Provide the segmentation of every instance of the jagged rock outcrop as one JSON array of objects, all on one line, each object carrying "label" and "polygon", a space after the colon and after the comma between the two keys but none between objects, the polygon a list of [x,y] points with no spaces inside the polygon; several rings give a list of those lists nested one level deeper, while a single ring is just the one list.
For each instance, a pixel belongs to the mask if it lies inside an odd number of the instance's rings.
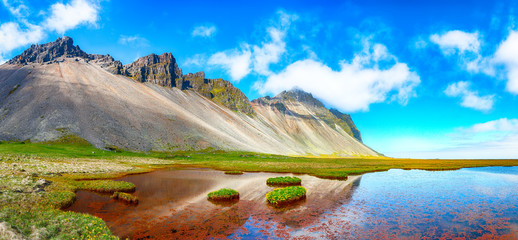
[{"label": "jagged rock outcrop", "polygon": [[26,65],[30,63],[50,63],[63,61],[67,58],[73,58],[77,61],[81,60],[90,61],[97,64],[108,71],[114,74],[122,74],[122,64],[120,61],[116,61],[111,55],[89,54],[81,50],[79,46],[74,46],[72,38],[65,36],[61,38],[59,38],[55,41],[44,44],[37,44],[33,45],[21,54],[13,58],[6,63],[10,64],[21,65]]},{"label": "jagged rock outcrop", "polygon": [[178,86],[176,82],[177,80],[181,80],[182,76],[182,70],[178,66],[175,59],[171,53],[165,53],[161,55],[152,54],[142,57],[138,59],[134,62],[130,64],[124,65],[123,70],[125,75],[137,81],[142,82],[148,82],[167,87],[174,87]]},{"label": "jagged rock outcrop", "polygon": [[182,84],[179,88],[183,90],[193,90],[208,98],[229,108],[232,110],[244,113],[252,116],[254,112],[252,108],[249,100],[244,93],[234,86],[228,81],[221,79],[207,79],[204,72],[198,72],[198,73],[183,75]]},{"label": "jagged rock outcrop", "polygon": [[[344,114],[335,109],[329,109],[324,106],[323,103],[313,97],[312,94],[298,89],[292,89],[294,90],[284,91],[272,98],[267,96],[253,100],[252,102],[259,105],[268,106],[283,114],[295,116],[302,118],[308,118],[319,119],[325,122],[330,127],[338,130],[337,126],[360,142],[362,142],[361,136],[359,131],[354,124],[350,116],[351,115]],[[290,109],[287,105],[294,102],[301,103],[304,108],[311,110],[313,115],[300,114],[297,110]]]},{"label": "jagged rock outcrop", "polygon": [[221,79],[207,79],[204,72],[190,73],[182,76],[182,70],[178,66],[176,60],[171,53],[165,53],[161,55],[152,54],[138,59],[134,62],[123,66],[123,75],[127,76],[139,82],[147,82],[159,85],[165,87],[175,87],[182,90],[191,90],[199,93],[205,97],[236,111],[251,115],[253,114],[253,110],[246,95],[236,88],[228,81]]}]

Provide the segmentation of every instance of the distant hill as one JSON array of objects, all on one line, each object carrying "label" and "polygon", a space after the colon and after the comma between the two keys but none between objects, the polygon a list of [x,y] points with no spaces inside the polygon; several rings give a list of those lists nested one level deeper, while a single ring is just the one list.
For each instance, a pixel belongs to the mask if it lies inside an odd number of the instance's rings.
[{"label": "distant hill", "polygon": [[263,97],[250,102],[243,92],[224,79],[207,79],[203,72],[183,74],[171,52],[160,55],[153,54],[140,58],[131,64],[123,65],[109,55],[89,54],[74,46],[72,38],[62,37],[54,42],[32,46],[0,67],[0,140],[26,140],[42,142],[58,140],[70,135],[77,135],[99,148],[118,148],[143,151],[156,150],[197,150],[209,148],[258,152],[289,155],[307,155],[336,154],[344,156],[377,156],[378,154],[363,144],[360,133],[349,116],[334,109],[328,109],[310,94],[299,90],[285,91],[274,97]]}]

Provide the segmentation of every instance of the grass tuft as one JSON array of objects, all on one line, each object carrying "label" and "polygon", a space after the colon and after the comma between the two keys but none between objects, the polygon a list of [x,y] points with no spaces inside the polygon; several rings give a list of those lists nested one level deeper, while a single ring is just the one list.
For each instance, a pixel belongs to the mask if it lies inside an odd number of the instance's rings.
[{"label": "grass tuft", "polygon": [[295,202],[306,198],[306,190],[304,187],[300,186],[289,186],[291,187],[279,188],[275,189],[270,192],[266,194],[266,198],[269,203],[275,206],[280,206]]},{"label": "grass tuft", "polygon": [[294,186],[301,185],[301,179],[297,177],[293,177],[288,176],[284,177],[280,177],[268,178],[266,182],[268,186]]},{"label": "grass tuft", "polygon": [[224,188],[219,190],[208,193],[207,198],[208,200],[219,201],[225,201],[239,199],[239,195],[238,191],[231,189],[227,188]]},{"label": "grass tuft", "polygon": [[125,202],[133,204],[138,204],[138,200],[139,201],[137,197],[132,195],[128,193],[120,192],[114,192],[111,198],[124,201]]},{"label": "grass tuft", "polygon": [[79,190],[86,190],[100,192],[104,193],[125,192],[131,192],[135,191],[135,186],[133,183],[121,181],[105,180],[85,180],[81,181],[75,181],[74,184]]}]

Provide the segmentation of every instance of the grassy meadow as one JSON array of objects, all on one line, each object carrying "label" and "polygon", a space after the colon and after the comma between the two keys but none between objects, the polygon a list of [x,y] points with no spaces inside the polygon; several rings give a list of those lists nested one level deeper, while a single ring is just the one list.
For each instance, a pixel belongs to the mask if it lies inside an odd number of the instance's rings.
[{"label": "grassy meadow", "polygon": [[195,152],[152,152],[144,153],[115,150],[110,151],[97,149],[86,143],[79,141],[70,143],[55,142],[51,143],[0,143],[0,239],[116,239],[101,219],[89,215],[62,211],[61,209],[73,203],[76,190],[86,190],[110,193],[119,192],[132,192],[135,188],[134,184],[110,179],[130,174],[142,173],[168,167],[197,167],[210,168],[237,173],[241,171],[261,171],[306,174],[326,178],[345,179],[347,175],[378,171],[385,171],[392,168],[407,169],[442,170],[451,170],[466,167],[499,166],[518,166],[518,160],[433,160],[378,158],[332,158],[294,157],[241,152],[228,152],[211,150]]}]

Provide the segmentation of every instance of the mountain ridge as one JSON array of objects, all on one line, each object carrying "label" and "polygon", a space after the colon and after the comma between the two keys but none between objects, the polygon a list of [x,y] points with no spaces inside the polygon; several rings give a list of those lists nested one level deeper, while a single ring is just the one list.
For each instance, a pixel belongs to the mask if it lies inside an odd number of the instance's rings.
[{"label": "mountain ridge", "polygon": [[[0,140],[26,140],[44,141],[59,138],[58,128],[80,136],[98,147],[112,145],[124,148],[140,150],[156,150],[171,147],[178,150],[191,148],[198,149],[209,147],[295,155],[339,153],[345,155],[378,155],[360,142],[361,138],[349,115],[329,110],[310,94],[298,90],[286,91],[273,98],[262,98],[249,101],[246,95],[228,81],[221,79],[206,79],[204,72],[183,74],[171,52],[160,55],[152,54],[138,59],[132,63],[124,65],[109,55],[87,54],[75,45],[70,37],[62,37],[51,43],[32,46],[0,67],[0,124]],[[44,85],[49,91],[36,92],[34,86]],[[28,133],[21,133],[18,125],[27,127]],[[26,99],[30,94],[41,99]],[[52,122],[46,121],[50,115],[56,121]]]}]

